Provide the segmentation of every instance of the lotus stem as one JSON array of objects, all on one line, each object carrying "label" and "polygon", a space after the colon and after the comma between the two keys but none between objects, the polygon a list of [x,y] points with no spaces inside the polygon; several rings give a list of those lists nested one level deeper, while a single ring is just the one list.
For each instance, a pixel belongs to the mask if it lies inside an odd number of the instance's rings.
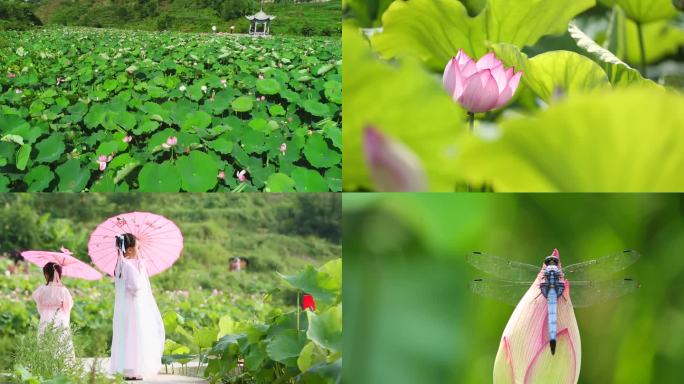
[{"label": "lotus stem", "polygon": [[300,330],[300,306],[299,291],[297,291],[297,331],[299,334]]},{"label": "lotus stem", "polygon": [[474,129],[474,126],[475,116],[473,112],[469,112],[467,113],[468,119],[470,132],[472,133]]},{"label": "lotus stem", "polygon": [[646,60],[645,47],[643,37],[643,33],[642,26],[641,22],[636,22],[640,52],[640,67],[642,75],[645,77],[647,76],[646,69]]}]

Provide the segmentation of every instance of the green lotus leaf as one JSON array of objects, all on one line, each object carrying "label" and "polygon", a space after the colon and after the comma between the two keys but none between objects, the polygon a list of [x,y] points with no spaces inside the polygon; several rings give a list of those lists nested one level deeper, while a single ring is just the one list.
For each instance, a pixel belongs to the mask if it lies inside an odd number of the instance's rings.
[{"label": "green lotus leaf", "polygon": [[273,79],[265,79],[257,81],[256,86],[257,91],[261,94],[266,95],[273,95],[279,92],[281,88],[280,84],[277,80]]},{"label": "green lotus leaf", "polygon": [[459,49],[463,49],[468,55],[478,58],[486,53],[485,42],[498,43],[510,43],[520,47],[533,45],[544,35],[560,33],[564,31],[569,21],[578,14],[594,5],[594,0],[564,0],[548,1],[526,0],[490,0],[487,6],[481,13],[474,17],[469,16],[465,7],[461,2],[448,0],[412,0],[393,2],[383,16],[383,32],[373,37],[372,46],[387,58],[409,55],[413,55],[425,61],[431,69],[442,71],[450,58],[456,55]]},{"label": "green lotus leaf", "polygon": [[307,336],[320,347],[333,351],[342,351],[342,304],[336,305],[319,314],[309,311],[307,313],[309,325]]},{"label": "green lotus leaf", "polygon": [[182,187],[185,191],[192,192],[206,192],[216,186],[218,181],[217,177],[219,168],[214,158],[206,153],[197,151],[193,151],[187,156],[182,157],[177,160],[176,165],[181,175]]},{"label": "green lotus leaf", "polygon": [[186,131],[191,130],[205,129],[210,125],[212,121],[212,117],[207,112],[201,111],[197,111],[189,113],[181,123],[181,129]]},{"label": "green lotus leaf", "polygon": [[34,167],[27,173],[23,180],[28,186],[27,192],[40,192],[48,188],[51,182],[55,176],[48,166],[44,165],[39,165],[41,166]]},{"label": "green lotus leaf", "polygon": [[302,104],[305,110],[314,116],[320,117],[324,117],[330,115],[330,108],[326,105],[314,100],[305,100]]},{"label": "green lotus leaf", "polygon": [[294,192],[295,181],[288,176],[284,174],[280,173],[273,173],[267,178],[266,185],[265,192]]},{"label": "green lotus leaf", "polygon": [[237,112],[246,112],[251,111],[253,107],[254,99],[250,97],[246,96],[242,96],[237,98],[231,103],[232,108]]},{"label": "green lotus leaf", "polygon": [[181,178],[179,172],[172,164],[168,163],[157,164],[153,163],[147,163],[142,168],[138,176],[139,187],[140,191],[147,192],[178,192],[181,187]]},{"label": "green lotus leaf", "polygon": [[295,329],[291,329],[280,333],[274,336],[266,348],[268,356],[273,360],[290,367],[296,367],[299,354],[308,341],[306,334]]},{"label": "green lotus leaf", "polygon": [[80,192],[85,188],[90,177],[90,171],[86,168],[82,168],[79,159],[71,159],[57,167],[55,171],[59,177],[59,181],[58,190],[62,192]]},{"label": "green lotus leaf", "polygon": [[38,150],[38,155],[35,160],[37,162],[49,163],[54,161],[60,158],[63,153],[65,149],[64,139],[63,135],[59,134],[53,134],[48,137],[35,145]]},{"label": "green lotus leaf", "polygon": [[501,123],[501,134],[495,139],[482,139],[472,135],[464,144],[460,165],[467,181],[475,185],[490,183],[495,191],[611,192],[616,191],[684,191],[684,180],[680,176],[684,161],[684,133],[679,122],[684,121],[683,96],[656,89],[635,87],[618,92],[606,92],[587,95],[577,95],[532,116],[514,118]]},{"label": "green lotus leaf", "polygon": [[529,59],[514,46],[509,44],[494,44],[492,47],[500,59],[505,63],[523,71],[522,80],[537,96],[548,102],[553,99],[554,95],[563,96],[570,94],[609,87],[610,85],[606,72],[596,63],[585,56],[569,51],[552,51],[546,52]]},{"label": "green lotus leaf", "polygon": [[291,177],[295,182],[295,189],[299,192],[326,192],[329,190],[327,182],[320,173],[314,170],[304,168],[300,167],[296,167],[291,173]]}]

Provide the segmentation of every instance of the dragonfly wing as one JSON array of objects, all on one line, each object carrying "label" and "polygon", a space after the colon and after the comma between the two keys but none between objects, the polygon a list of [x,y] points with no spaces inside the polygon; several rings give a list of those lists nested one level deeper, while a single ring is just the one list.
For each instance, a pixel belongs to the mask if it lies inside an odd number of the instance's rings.
[{"label": "dragonfly wing", "polygon": [[600,281],[569,281],[570,288],[569,292],[573,307],[586,307],[625,295],[636,290],[640,286],[637,281],[630,279],[616,279],[618,280]]},{"label": "dragonfly wing", "polygon": [[512,305],[517,305],[520,300],[533,283],[532,281],[526,282],[510,281],[494,279],[477,279],[470,282],[470,289],[475,293],[482,296],[495,299]]},{"label": "dragonfly wing", "polygon": [[510,260],[480,252],[472,252],[466,256],[466,260],[473,266],[482,271],[502,279],[516,281],[533,281],[541,270],[541,266],[533,266],[535,265]]},{"label": "dragonfly wing", "polygon": [[610,255],[595,259],[578,263],[563,267],[563,274],[571,280],[590,280],[623,270],[634,263],[640,257],[639,253],[633,250],[625,250]]}]

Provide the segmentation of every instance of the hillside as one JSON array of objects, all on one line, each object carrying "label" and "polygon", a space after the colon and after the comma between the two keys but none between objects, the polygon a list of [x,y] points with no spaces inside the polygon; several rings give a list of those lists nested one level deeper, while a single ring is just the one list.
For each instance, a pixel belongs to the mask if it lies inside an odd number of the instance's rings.
[{"label": "hillside", "polygon": [[[242,16],[259,10],[259,2],[251,0],[44,0],[35,8],[35,13],[45,25],[50,24],[148,30],[173,30],[191,32],[209,32],[214,24],[221,32],[229,31],[231,26],[235,26],[235,33],[247,33],[250,23]],[[263,5],[264,11],[277,17],[271,28],[272,34],[315,35],[341,35],[341,0],[324,2],[295,4],[290,1],[278,3],[267,3]]]},{"label": "hillside", "polygon": [[[118,213],[132,211],[149,211],[163,215],[176,222],[184,235],[185,243],[183,254],[174,268],[159,276],[158,283],[169,289],[186,289],[196,286],[211,289],[225,286],[227,279],[239,284],[241,289],[254,292],[268,287],[276,272],[292,273],[308,265],[321,265],[327,260],[342,256],[339,241],[340,221],[339,195],[326,194],[299,196],[293,195],[179,194],[75,195],[39,194],[31,195],[4,196],[0,202],[6,203],[0,210],[0,252],[31,249],[58,249],[62,245],[72,250],[79,257],[87,261],[87,240],[90,233],[101,221]],[[237,281],[228,270],[228,259],[233,256],[247,257],[250,261],[249,276]],[[23,223],[21,228],[11,229],[16,221]]]}]

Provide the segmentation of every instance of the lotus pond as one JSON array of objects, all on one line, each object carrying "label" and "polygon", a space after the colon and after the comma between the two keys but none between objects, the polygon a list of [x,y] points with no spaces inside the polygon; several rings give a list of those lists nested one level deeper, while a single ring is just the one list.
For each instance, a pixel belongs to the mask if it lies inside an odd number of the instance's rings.
[{"label": "lotus pond", "polygon": [[274,37],[254,39],[246,36],[206,34],[156,33],[76,28],[65,28],[18,32],[2,32],[0,36],[0,191],[126,191],[130,190],[175,192],[240,191],[341,191],[341,46],[339,39]]}]

